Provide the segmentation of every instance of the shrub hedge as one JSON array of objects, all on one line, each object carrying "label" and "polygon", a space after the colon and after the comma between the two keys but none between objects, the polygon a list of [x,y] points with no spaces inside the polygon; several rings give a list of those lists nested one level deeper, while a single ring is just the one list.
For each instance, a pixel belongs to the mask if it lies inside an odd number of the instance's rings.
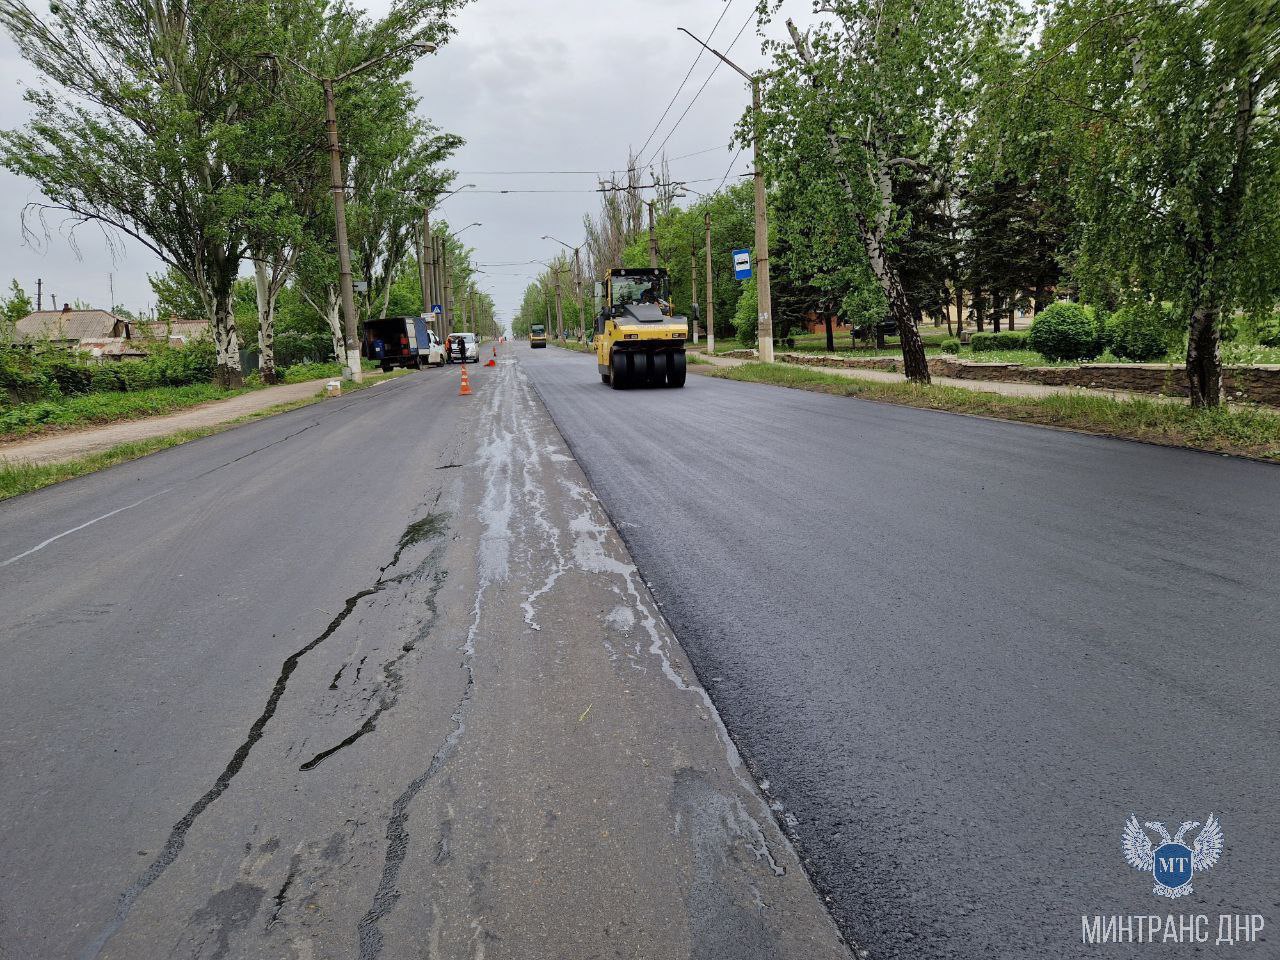
[{"label": "shrub hedge", "polygon": [[1122,308],[1108,318],[1105,325],[1107,346],[1116,356],[1124,359],[1141,362],[1153,361],[1164,357],[1168,354],[1176,319],[1158,303],[1138,303]]},{"label": "shrub hedge", "polygon": [[1102,351],[1098,339],[1095,321],[1084,308],[1077,304],[1069,302],[1057,302],[1044,309],[1032,323],[1026,342],[1030,348],[1050,360],[1087,360],[1096,358]]},{"label": "shrub hedge", "polygon": [[940,347],[944,353],[957,354],[960,352],[961,342],[958,338],[952,337],[941,340]]},{"label": "shrub hedge", "polygon": [[973,333],[970,342],[970,346],[973,353],[1027,349],[1028,332],[1022,331],[1005,331],[998,333],[991,332]]},{"label": "shrub hedge", "polygon": [[55,349],[20,349],[12,346],[0,350],[0,401],[26,403],[94,393],[133,392],[161,387],[175,387],[209,383],[213,380],[216,364],[215,346],[209,340],[198,340],[183,348],[159,347],[143,360],[90,362],[86,356]]}]

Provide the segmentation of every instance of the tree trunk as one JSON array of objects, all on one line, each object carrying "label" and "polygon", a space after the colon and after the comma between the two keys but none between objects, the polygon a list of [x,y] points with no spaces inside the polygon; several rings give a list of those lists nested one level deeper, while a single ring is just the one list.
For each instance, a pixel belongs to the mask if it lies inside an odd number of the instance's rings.
[{"label": "tree trunk", "polygon": [[986,301],[982,291],[974,290],[973,304],[976,332],[984,332],[985,326],[985,317]]},{"label": "tree trunk", "polygon": [[825,320],[826,350],[829,352],[835,352],[834,325],[833,317],[830,311],[825,311]]},{"label": "tree trunk", "polygon": [[957,338],[962,336],[964,326],[964,291],[960,285],[956,284],[954,292],[955,297],[956,315],[956,324],[954,334]]},{"label": "tree trunk", "polygon": [[254,260],[254,268],[258,323],[258,342],[260,354],[259,364],[263,382],[267,384],[274,384],[278,382],[274,354],[274,319],[276,296],[271,279],[271,270],[264,260]]},{"label": "tree trunk", "polygon": [[1200,408],[1217,406],[1221,404],[1222,374],[1219,348],[1218,307],[1201,304],[1192,310],[1189,322],[1189,332],[1186,363],[1192,406]]},{"label": "tree trunk", "polygon": [[327,291],[326,306],[324,316],[330,331],[335,360],[340,364],[345,360],[345,333],[340,313],[340,299],[335,288],[331,288]]},{"label": "tree trunk", "polygon": [[993,332],[997,334],[1001,333],[1001,321],[1003,301],[1001,295],[992,293],[992,306],[991,310],[992,328]]},{"label": "tree trunk", "polygon": [[234,389],[243,385],[243,376],[239,354],[239,343],[232,305],[232,295],[231,285],[227,284],[225,291],[221,291],[215,296],[213,322],[217,364],[215,383],[223,389]]}]

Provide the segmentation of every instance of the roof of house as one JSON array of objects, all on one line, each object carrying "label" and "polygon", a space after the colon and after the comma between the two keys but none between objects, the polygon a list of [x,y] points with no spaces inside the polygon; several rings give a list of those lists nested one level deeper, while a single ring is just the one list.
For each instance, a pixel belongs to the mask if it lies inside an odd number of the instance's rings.
[{"label": "roof of house", "polygon": [[114,357],[143,357],[147,355],[146,351],[139,348],[131,341],[121,338],[95,338],[81,340],[79,345],[82,350],[87,350],[99,355]]},{"label": "roof of house", "polygon": [[182,319],[175,317],[167,321],[161,320],[145,322],[144,326],[149,334],[158,337],[162,336],[192,338],[200,336],[210,330],[210,322],[205,319]]},{"label": "roof of house", "polygon": [[99,309],[79,310],[36,311],[19,320],[16,325],[17,334],[24,339],[75,340],[113,338],[123,334],[127,326],[126,321],[107,311]]}]

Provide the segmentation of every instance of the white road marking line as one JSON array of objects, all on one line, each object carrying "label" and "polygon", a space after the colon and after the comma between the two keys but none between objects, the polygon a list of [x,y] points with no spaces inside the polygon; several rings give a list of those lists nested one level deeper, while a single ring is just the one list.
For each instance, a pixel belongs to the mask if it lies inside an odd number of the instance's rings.
[{"label": "white road marking line", "polygon": [[138,506],[148,501],[171,491],[172,487],[165,489],[79,525],[49,538],[32,548],[0,563],[0,567],[7,566],[35,553],[41,550],[62,538],[86,528],[101,521]]}]

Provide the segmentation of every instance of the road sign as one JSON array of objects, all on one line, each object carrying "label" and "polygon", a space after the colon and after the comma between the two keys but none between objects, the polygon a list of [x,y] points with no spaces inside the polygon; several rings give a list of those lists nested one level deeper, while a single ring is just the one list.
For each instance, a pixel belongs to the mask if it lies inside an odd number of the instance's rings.
[{"label": "road sign", "polygon": [[431,308],[431,312],[437,315],[441,315],[443,312],[442,306],[438,304],[433,304]]},{"label": "road sign", "polygon": [[750,250],[744,249],[733,251],[735,278],[740,281],[750,279],[752,275],[751,255]]}]

